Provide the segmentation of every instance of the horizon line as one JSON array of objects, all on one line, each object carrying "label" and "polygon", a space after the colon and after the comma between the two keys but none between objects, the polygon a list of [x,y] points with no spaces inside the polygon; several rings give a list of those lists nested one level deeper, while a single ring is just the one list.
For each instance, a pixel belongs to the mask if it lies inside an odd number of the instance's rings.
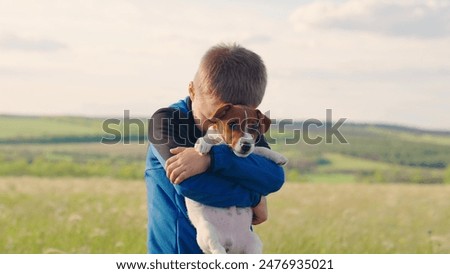
[{"label": "horizon line", "polygon": [[[421,133],[429,133],[446,134],[450,134],[450,128],[421,127],[405,123],[386,122],[380,121],[349,120],[348,118],[344,118],[346,119],[343,124],[351,125],[370,126],[374,126],[392,128],[400,128],[404,130],[417,131]],[[66,114],[20,114],[0,113],[0,118],[4,117],[21,118],[71,118],[94,119],[116,119],[123,120],[125,117],[116,116],[98,115],[94,115]],[[276,123],[282,120],[289,120],[295,123],[300,124],[304,122],[309,119],[299,118],[271,118],[276,120]],[[140,115],[129,117],[134,119],[147,120],[151,118],[145,117]],[[325,125],[326,121],[318,119],[320,121]]]}]

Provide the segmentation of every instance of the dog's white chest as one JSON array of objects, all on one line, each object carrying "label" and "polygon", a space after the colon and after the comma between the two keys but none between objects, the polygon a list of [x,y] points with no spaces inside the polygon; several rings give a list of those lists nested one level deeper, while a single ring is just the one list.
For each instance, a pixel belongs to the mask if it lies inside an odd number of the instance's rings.
[{"label": "dog's white chest", "polygon": [[252,210],[248,208],[231,207],[227,208],[220,208],[208,206],[186,198],[186,204],[190,220],[197,229],[197,241],[202,250],[206,253],[260,253],[262,248],[262,244],[256,234],[251,231],[252,214]]}]

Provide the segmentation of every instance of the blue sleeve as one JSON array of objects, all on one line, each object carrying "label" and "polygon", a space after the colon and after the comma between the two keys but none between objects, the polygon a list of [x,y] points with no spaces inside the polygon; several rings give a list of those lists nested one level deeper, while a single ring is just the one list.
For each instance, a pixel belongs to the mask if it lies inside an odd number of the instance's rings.
[{"label": "blue sleeve", "polygon": [[211,165],[209,171],[216,175],[233,181],[245,188],[258,193],[264,196],[277,191],[280,189],[284,182],[284,172],[283,168],[272,161],[261,156],[252,154],[244,158],[236,156],[227,145],[217,145],[212,148],[210,152],[211,158]]},{"label": "blue sleeve", "polygon": [[184,181],[178,185],[174,185],[177,192],[181,195],[206,205],[218,207],[228,207],[232,206],[245,207],[254,207],[260,202],[261,196],[258,192],[249,191],[238,184],[226,179],[207,172],[205,173],[194,176]]}]

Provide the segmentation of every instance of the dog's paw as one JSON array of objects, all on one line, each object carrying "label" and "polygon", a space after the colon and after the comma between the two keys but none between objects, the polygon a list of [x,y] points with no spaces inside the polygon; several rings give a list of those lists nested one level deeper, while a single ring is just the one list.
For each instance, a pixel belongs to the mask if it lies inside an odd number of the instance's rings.
[{"label": "dog's paw", "polygon": [[194,147],[196,151],[200,153],[201,154],[207,154],[211,149],[212,145],[208,143],[207,142],[204,138],[199,138],[196,143]]},{"label": "dog's paw", "polygon": [[264,147],[255,147],[253,153],[264,157],[272,161],[278,165],[282,165],[281,166],[285,165],[288,161],[288,159],[280,153],[276,152]]},{"label": "dog's paw", "polygon": [[278,155],[273,159],[276,164],[279,165],[283,166],[287,164],[288,160],[286,157],[280,154]]}]

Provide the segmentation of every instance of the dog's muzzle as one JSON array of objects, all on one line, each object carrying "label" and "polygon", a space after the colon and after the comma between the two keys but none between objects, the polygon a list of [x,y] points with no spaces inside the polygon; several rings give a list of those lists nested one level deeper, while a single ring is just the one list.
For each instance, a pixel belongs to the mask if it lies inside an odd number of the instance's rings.
[{"label": "dog's muzzle", "polygon": [[251,134],[245,133],[244,136],[239,139],[233,150],[236,155],[240,157],[246,157],[253,152],[254,148],[254,140]]},{"label": "dog's muzzle", "polygon": [[242,144],[241,145],[241,150],[244,154],[245,153],[249,152],[252,146],[252,144],[248,143],[244,143]]}]

